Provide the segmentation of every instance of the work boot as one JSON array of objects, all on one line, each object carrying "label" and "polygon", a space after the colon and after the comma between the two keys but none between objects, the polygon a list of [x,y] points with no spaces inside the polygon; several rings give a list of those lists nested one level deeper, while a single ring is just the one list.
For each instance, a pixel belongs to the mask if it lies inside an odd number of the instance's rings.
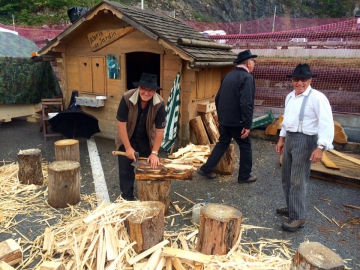
[{"label": "work boot", "polygon": [[251,183],[257,181],[257,177],[255,176],[251,176],[246,180],[238,180],[239,185],[240,184],[247,183]]},{"label": "work boot", "polygon": [[278,208],[280,209],[276,209],[276,213],[279,215],[287,217],[289,217],[289,212],[288,208]]},{"label": "work boot", "polygon": [[212,172],[207,174],[208,173],[205,173],[199,168],[197,172],[198,172],[199,175],[206,177],[209,179],[215,179],[217,176],[218,175]]},{"label": "work boot", "polygon": [[305,225],[306,220],[304,219],[300,219],[296,220],[292,219],[288,219],[290,220],[286,222],[284,221],[282,224],[282,228],[287,231],[294,232],[298,229],[301,228],[303,228]]}]

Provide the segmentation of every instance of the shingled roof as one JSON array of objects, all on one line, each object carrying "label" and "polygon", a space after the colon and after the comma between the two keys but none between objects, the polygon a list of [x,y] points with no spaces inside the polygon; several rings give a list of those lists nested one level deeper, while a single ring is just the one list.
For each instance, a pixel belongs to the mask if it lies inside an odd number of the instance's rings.
[{"label": "shingled roof", "polygon": [[[122,14],[122,19],[140,31],[147,35],[152,39],[161,41],[164,45],[173,50],[183,58],[192,62],[192,67],[199,63],[208,64],[210,66],[232,64],[237,55],[229,49],[232,47],[223,44],[219,44],[201,34],[189,26],[174,18],[153,11],[140,9],[135,7],[126,6],[116,2],[108,1],[103,1],[81,17],[85,17],[89,14],[105,5],[109,10],[114,9]],[[39,53],[48,51],[56,41],[61,39],[85,21],[80,19],[43,48]],[[180,41],[178,44],[178,39],[189,39],[190,43],[205,44],[195,46],[192,44],[188,45],[184,45]],[[221,48],[210,48],[211,44],[217,45]]]}]

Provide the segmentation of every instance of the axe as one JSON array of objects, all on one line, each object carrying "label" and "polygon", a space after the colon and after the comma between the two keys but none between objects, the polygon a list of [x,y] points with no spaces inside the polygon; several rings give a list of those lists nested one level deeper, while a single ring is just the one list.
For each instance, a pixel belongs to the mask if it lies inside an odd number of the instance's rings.
[{"label": "axe", "polygon": [[[134,171],[136,171],[136,167],[137,169],[139,159],[143,160],[147,160],[147,158],[143,157],[139,157],[139,153],[137,152],[135,152],[135,156],[136,160],[131,163],[132,166],[134,166]],[[112,154],[115,155],[119,155],[126,156],[126,152],[120,151],[112,151]]]}]

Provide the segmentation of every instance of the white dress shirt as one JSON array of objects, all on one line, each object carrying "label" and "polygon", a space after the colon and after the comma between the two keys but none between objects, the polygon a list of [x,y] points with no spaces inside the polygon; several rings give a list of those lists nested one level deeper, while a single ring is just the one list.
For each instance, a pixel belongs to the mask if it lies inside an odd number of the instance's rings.
[{"label": "white dress shirt", "polygon": [[301,94],[295,97],[295,90],[288,94],[285,101],[285,105],[284,118],[282,124],[282,128],[279,135],[286,138],[286,131],[293,132],[301,132],[308,135],[318,135],[318,139],[317,144],[325,146],[325,150],[333,149],[334,128],[333,117],[331,107],[329,102],[325,95],[317,90],[313,89],[306,103],[302,126],[299,126],[299,117],[300,111],[304,97],[310,94],[311,85]]}]

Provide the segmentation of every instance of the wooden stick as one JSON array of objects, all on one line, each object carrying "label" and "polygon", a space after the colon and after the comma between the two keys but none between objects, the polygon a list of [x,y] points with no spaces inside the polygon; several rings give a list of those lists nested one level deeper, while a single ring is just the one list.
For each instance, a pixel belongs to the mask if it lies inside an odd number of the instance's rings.
[{"label": "wooden stick", "polygon": [[181,197],[189,202],[193,204],[195,204],[195,202],[194,202],[180,194],[176,192],[174,192],[175,194]]},{"label": "wooden stick", "polygon": [[345,207],[346,207],[354,209],[360,210],[360,207],[358,206],[351,205],[345,204],[342,205]]},{"label": "wooden stick", "polygon": [[332,223],[332,220],[331,220],[325,215],[317,208],[314,206],[315,210],[316,210],[324,217],[331,223]]}]

